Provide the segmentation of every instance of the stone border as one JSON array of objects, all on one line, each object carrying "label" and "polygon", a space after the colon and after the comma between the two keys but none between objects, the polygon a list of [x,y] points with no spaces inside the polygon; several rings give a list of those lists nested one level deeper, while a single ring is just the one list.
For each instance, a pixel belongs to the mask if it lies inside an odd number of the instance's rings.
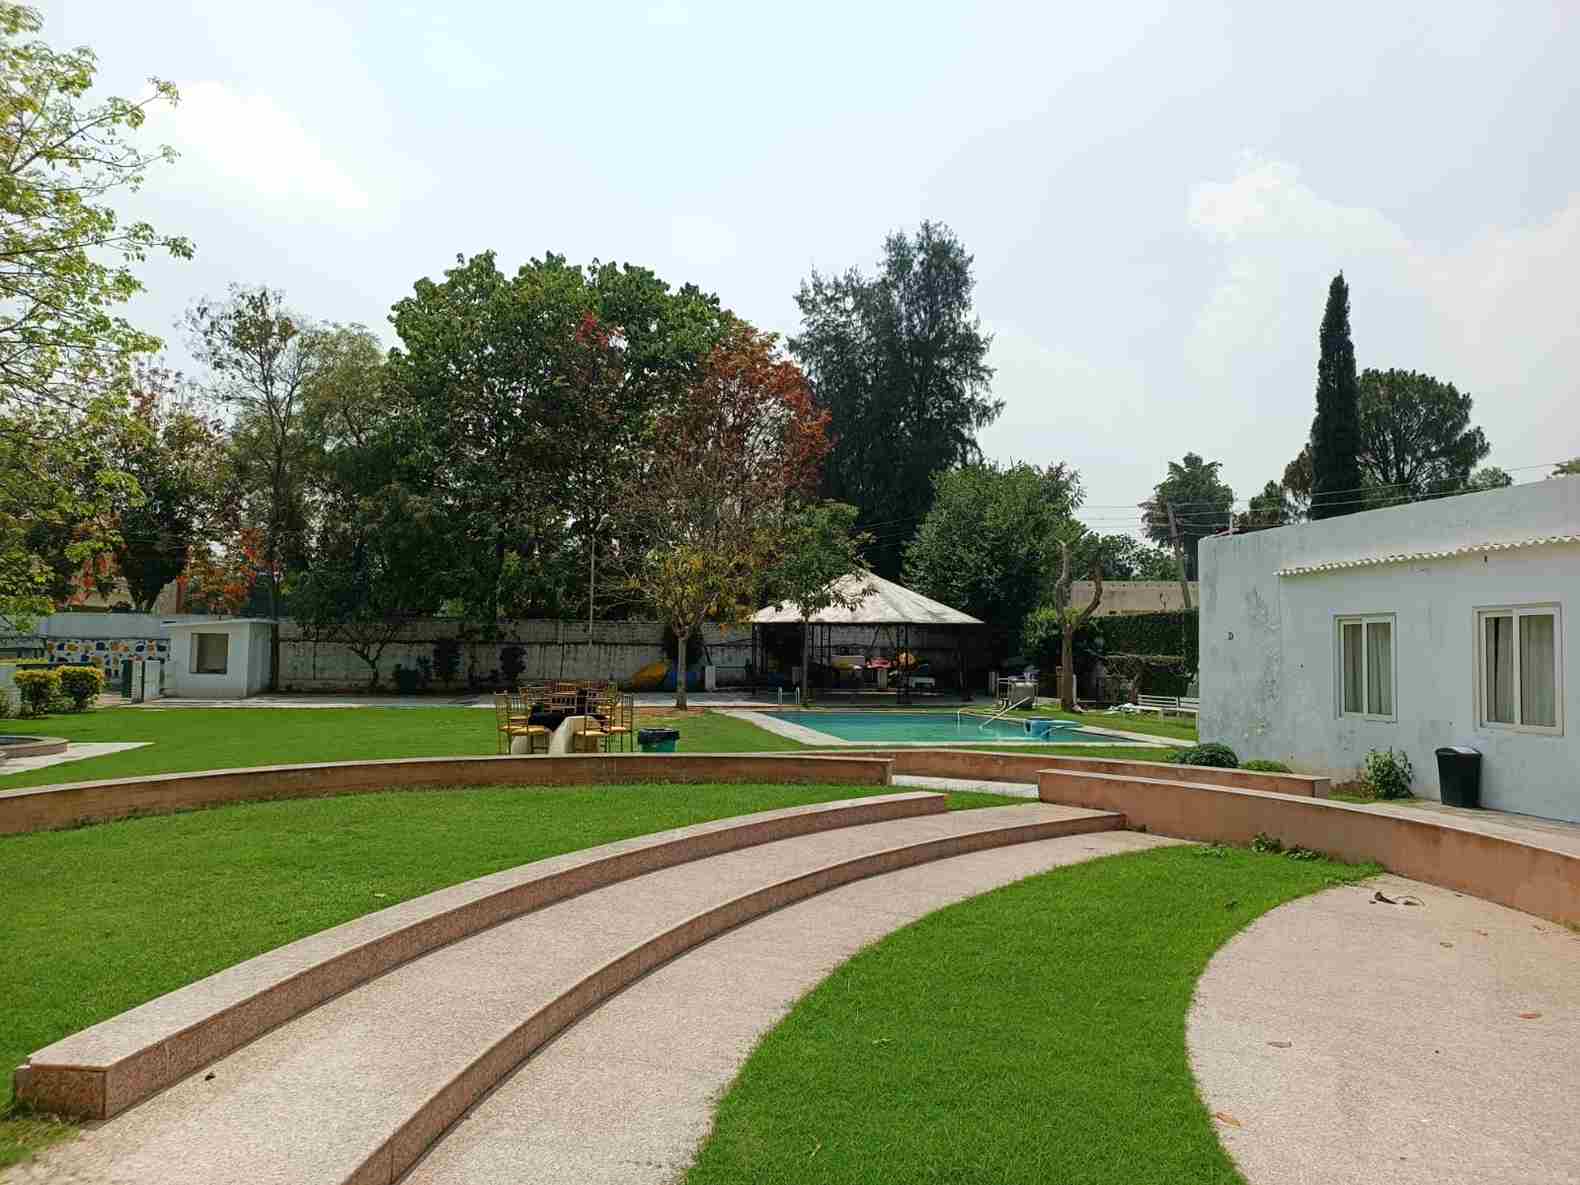
[{"label": "stone border", "polygon": [[0,790],[0,836],[71,827],[138,815],[163,813],[231,803],[416,788],[426,789],[500,785],[553,786],[658,783],[816,783],[888,786],[888,762],[863,755],[602,753],[564,756],[467,756],[290,765],[182,773]]},{"label": "stone border", "polygon": [[[1330,791],[1329,778],[1210,767],[1184,767],[1168,763],[1126,759],[989,752],[968,748],[939,748],[923,749],[901,748],[871,748],[859,750],[862,755],[883,757],[893,761],[893,774],[1036,784],[1042,772],[1051,768],[1181,781],[1187,771],[1194,782],[1325,799]],[[830,750],[830,755],[856,754],[856,750]]]},{"label": "stone border", "polygon": [[1039,797],[1046,802],[1123,812],[1132,825],[1156,834],[1202,841],[1246,844],[1260,832],[1349,862],[1374,862],[1400,875],[1459,891],[1561,923],[1580,926],[1580,855],[1475,828],[1473,821],[1426,814],[1394,814],[1322,799],[1161,779],[1048,769],[1039,776]]},{"label": "stone border", "polygon": [[1119,829],[1125,824],[1122,816],[1105,813],[1071,819],[1057,819],[992,828],[915,842],[839,861],[749,892],[694,915],[635,946],[578,981],[567,985],[554,999],[521,1022],[434,1095],[347,1178],[359,1185],[392,1185],[473,1106],[539,1048],[612,995],[659,966],[718,935],[777,910],[854,881],[968,853],[1058,837]]},{"label": "stone border", "polygon": [[[57,755],[67,752],[70,742],[65,738],[46,736],[30,736],[28,744],[0,746],[0,762],[11,757],[20,758]],[[26,734],[0,734],[10,739]]]},{"label": "stone border", "polygon": [[945,812],[945,795],[912,792],[788,808],[705,823],[564,854],[452,886],[364,916],[265,953],[78,1032],[36,1052],[15,1073],[15,1096],[41,1110],[98,1119],[111,1117],[315,1006],[435,949],[550,904],[653,871],[760,844],[835,829]]}]

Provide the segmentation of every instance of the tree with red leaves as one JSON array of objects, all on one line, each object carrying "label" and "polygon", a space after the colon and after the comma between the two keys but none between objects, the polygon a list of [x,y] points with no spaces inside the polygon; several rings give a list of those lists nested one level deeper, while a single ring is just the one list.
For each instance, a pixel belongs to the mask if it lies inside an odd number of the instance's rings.
[{"label": "tree with red leaves", "polygon": [[709,356],[700,379],[686,387],[657,415],[648,463],[620,506],[624,563],[628,582],[657,612],[678,638],[676,707],[686,708],[686,654],[689,637],[706,621],[743,622],[755,611],[764,580],[774,563],[786,514],[801,498],[814,492],[828,448],[828,414],[815,406],[804,373],[779,352],[777,336],[736,321]]}]

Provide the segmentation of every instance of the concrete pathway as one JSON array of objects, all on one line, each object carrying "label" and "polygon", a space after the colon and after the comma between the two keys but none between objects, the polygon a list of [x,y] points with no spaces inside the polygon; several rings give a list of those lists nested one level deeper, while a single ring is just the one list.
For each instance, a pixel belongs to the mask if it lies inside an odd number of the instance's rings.
[{"label": "concrete pathway", "polygon": [[916,775],[892,775],[893,785],[944,792],[955,791],[979,792],[1035,800],[1039,798],[1039,787],[1034,784]]},{"label": "concrete pathway", "polygon": [[615,998],[544,1050],[470,1113],[419,1163],[403,1185],[660,1185],[679,1180],[709,1129],[714,1105],[758,1040],[809,990],[864,946],[940,907],[1048,869],[1111,854],[1138,851],[1174,842],[1125,831],[1048,840],[964,856],[860,882],[777,912],[676,959]]},{"label": "concrete pathway", "polygon": [[[1283,906],[1259,920],[1218,952],[1199,983],[1188,1025],[1188,1044],[1198,1082],[1222,1138],[1250,1185],[1573,1185],[1580,1180],[1580,935],[1528,915],[1401,877],[1382,876],[1357,887],[1338,888]],[[1378,891],[1398,904],[1375,901]]]},{"label": "concrete pathway", "polygon": [[32,770],[36,770],[143,747],[152,742],[86,743],[70,742],[65,753],[28,757],[12,757],[0,762],[0,780],[7,775]]},{"label": "concrete pathway", "polygon": [[[50,1154],[19,1179],[151,1185],[201,1181],[204,1185],[306,1185],[387,1180],[393,1149],[398,1171],[445,1126],[421,1115],[431,1100],[449,1099],[451,1088],[484,1074],[489,1085],[532,1050],[522,1029],[556,1016],[565,993],[583,982],[624,984],[608,971],[653,936],[687,932],[708,911],[796,879],[829,889],[822,870],[839,861],[877,855],[886,867],[904,867],[887,855],[904,846],[989,837],[989,842],[1012,842],[1029,827],[1041,832],[1112,826],[1112,816],[1050,804],[1031,804],[908,818],[790,838],[655,871],[553,904],[434,951],[315,1008]],[[775,965],[790,975],[801,960],[786,950]],[[606,1125],[610,1114],[601,1102],[596,1114]]]}]

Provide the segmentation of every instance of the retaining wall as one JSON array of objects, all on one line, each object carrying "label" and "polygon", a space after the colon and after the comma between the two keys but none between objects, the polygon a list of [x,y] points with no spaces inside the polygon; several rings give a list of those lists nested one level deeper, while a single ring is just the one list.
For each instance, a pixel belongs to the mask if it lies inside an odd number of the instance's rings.
[{"label": "retaining wall", "polygon": [[871,756],[605,753],[562,756],[476,756],[311,764],[197,772],[0,790],[0,835],[55,829],[137,815],[170,812],[229,803],[404,789],[431,789],[498,785],[549,786],[660,783],[801,783],[887,786],[892,762]]},{"label": "retaining wall", "polygon": [[1438,814],[1410,817],[1373,808],[1267,792],[1130,776],[1048,769],[1039,778],[1039,797],[1044,801],[1124,813],[1131,827],[1162,835],[1208,842],[1247,844],[1259,834],[1275,837],[1286,846],[1300,845],[1348,862],[1376,862],[1394,873],[1463,892],[1562,923],[1580,926],[1580,855],[1475,829],[1475,822]]}]

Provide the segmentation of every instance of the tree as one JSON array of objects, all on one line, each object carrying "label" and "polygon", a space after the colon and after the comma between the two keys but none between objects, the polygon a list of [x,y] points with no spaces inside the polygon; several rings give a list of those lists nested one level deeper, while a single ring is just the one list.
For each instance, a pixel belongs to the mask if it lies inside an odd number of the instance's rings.
[{"label": "tree", "polygon": [[933,474],[981,459],[976,433],[996,419],[1004,405],[989,395],[993,371],[986,360],[991,341],[972,312],[972,258],[947,226],[924,221],[915,236],[899,233],[887,237],[878,273],[869,279],[854,269],[834,278],[812,272],[795,297],[802,317],[801,333],[790,339],[790,351],[807,370],[820,406],[829,411],[834,442],[822,485],[823,495],[857,506],[861,525],[872,530],[875,541],[869,553],[875,572],[893,579],[903,564],[903,544],[930,508]]},{"label": "tree", "polygon": [[1088,569],[1095,557],[1102,568],[1105,581],[1169,581],[1177,578],[1177,567],[1172,554],[1167,550],[1146,544],[1129,534],[1119,533],[1103,535],[1087,532],[1079,541],[1074,562],[1078,571]]},{"label": "tree", "polygon": [[306,635],[316,641],[341,643],[369,667],[369,692],[378,691],[382,654],[414,617],[435,612],[439,601],[438,586],[431,578],[435,557],[443,550],[447,536],[443,521],[427,501],[391,483],[363,497],[336,504],[324,527],[313,565],[295,578],[291,586],[294,616]]},{"label": "tree", "polygon": [[1278,527],[1296,521],[1297,512],[1288,493],[1279,482],[1268,481],[1260,494],[1251,497],[1246,512],[1235,516],[1235,531],[1243,533]]},{"label": "tree", "polygon": [[655,416],[696,381],[725,324],[716,300],[687,287],[676,293],[646,270],[594,263],[587,272],[552,254],[530,262],[509,278],[500,272],[491,251],[459,262],[440,281],[418,280],[412,295],[397,302],[390,316],[403,345],[390,355],[388,380],[410,410],[405,469],[412,490],[425,491],[442,507],[462,545],[450,592],[465,613],[492,635],[502,617],[559,611],[576,597],[577,573],[572,547],[579,534],[589,555],[606,528],[603,512],[641,472],[642,459],[652,451]]},{"label": "tree", "polygon": [[302,427],[306,389],[323,363],[324,335],[285,305],[282,293],[267,288],[233,285],[226,300],[198,302],[186,316],[195,353],[208,367],[210,395],[236,418],[234,457],[238,474],[259,511],[251,519],[258,529],[271,620],[271,672],[278,673],[279,592],[291,568],[301,565],[308,523],[303,482],[308,464]]},{"label": "tree", "polygon": [[933,505],[905,550],[904,583],[918,591],[1016,635],[1029,612],[1041,601],[1051,582],[1058,553],[1055,535],[1066,527],[1083,499],[1078,474],[1061,464],[1042,469],[1023,462],[1004,467],[988,461],[947,470],[935,475]]},{"label": "tree", "polygon": [[1501,468],[1494,466],[1479,467],[1471,473],[1464,486],[1465,492],[1477,492],[1508,487],[1514,484],[1512,476]]},{"label": "tree", "polygon": [[676,634],[678,644],[676,708],[686,708],[686,653],[689,637],[707,620],[742,623],[754,612],[778,553],[780,533],[796,499],[814,490],[827,449],[827,414],[816,407],[800,369],[777,354],[777,338],[735,321],[710,355],[702,376],[658,416],[654,434],[656,449],[640,480],[628,488],[618,510],[622,547],[615,553],[629,584]]},{"label": "tree", "polygon": [[151,94],[136,102],[114,97],[86,104],[98,63],[87,47],[60,52],[27,37],[43,27],[38,13],[30,7],[0,2],[0,250],[0,411],[62,409],[82,412],[90,401],[113,392],[134,356],[158,349],[158,339],[136,329],[112,311],[143,289],[132,268],[154,250],[189,259],[193,248],[184,238],[162,236],[145,222],[122,223],[103,199],[117,189],[136,191],[149,165],[175,157],[169,149],[143,152],[125,139],[142,125],[148,106],[179,99],[172,84],[154,79]]},{"label": "tree", "polygon": [[1350,335],[1348,287],[1341,272],[1332,280],[1319,334],[1319,354],[1316,399],[1317,409],[1311,432],[1313,491],[1309,516],[1314,520],[1346,514],[1365,507],[1359,492],[1363,475],[1359,459],[1362,448],[1360,402],[1354,349]]},{"label": "tree", "polygon": [[[1414,371],[1366,369],[1359,378],[1360,444],[1358,458],[1364,484],[1375,488],[1369,503],[1387,505],[1465,489],[1475,465],[1491,451],[1482,429],[1469,425],[1473,399],[1450,384]],[[1360,493],[1351,493],[1349,499],[1362,498]]]},{"label": "tree", "polygon": [[72,414],[60,408],[25,409],[0,417],[0,620],[16,631],[23,631],[67,597],[82,574],[98,575],[98,563],[114,542],[114,500],[137,497],[135,481],[107,465],[104,443],[121,428],[123,417],[118,402],[96,399],[81,413]]},{"label": "tree", "polygon": [[1556,465],[1549,477],[1580,475],[1580,456]]},{"label": "tree", "polygon": [[1308,518],[1314,479],[1311,446],[1308,440],[1294,459],[1285,466],[1280,485],[1286,496],[1288,506],[1291,511],[1290,521],[1298,522]]},{"label": "tree", "polygon": [[1086,606],[1078,608],[1071,604],[1072,576],[1072,553],[1080,542],[1081,529],[1077,526],[1061,534],[1057,541],[1060,551],[1060,574],[1054,590],[1054,608],[1063,632],[1063,642],[1060,675],[1060,699],[1062,709],[1068,712],[1076,711],[1074,663],[1075,635],[1089,620],[1100,604],[1103,591],[1103,577],[1101,559],[1095,556],[1091,562],[1089,578],[1093,585],[1092,599]]},{"label": "tree", "polygon": [[1198,454],[1186,453],[1181,462],[1169,462],[1169,475],[1155,487],[1153,498],[1141,504],[1144,530],[1148,537],[1159,543],[1171,545],[1178,538],[1184,562],[1184,580],[1198,579],[1198,547],[1201,539],[1228,529],[1234,497],[1233,490],[1218,477],[1222,462],[1207,462]]},{"label": "tree", "polygon": [[812,618],[829,608],[856,608],[871,591],[871,585],[839,586],[840,579],[862,569],[861,549],[868,537],[853,530],[858,513],[854,507],[833,501],[805,505],[790,514],[778,537],[778,560],[768,580],[775,605],[789,604],[796,609],[802,625],[802,702],[808,701]]},{"label": "tree", "polygon": [[226,485],[226,440],[219,424],[201,414],[183,390],[180,376],[162,368],[144,367],[138,371],[131,416],[117,436],[113,448],[117,466],[132,478],[136,486],[121,490],[114,499],[115,537],[111,553],[138,612],[150,612],[161,591],[187,569],[194,547],[204,546],[214,531]]}]

